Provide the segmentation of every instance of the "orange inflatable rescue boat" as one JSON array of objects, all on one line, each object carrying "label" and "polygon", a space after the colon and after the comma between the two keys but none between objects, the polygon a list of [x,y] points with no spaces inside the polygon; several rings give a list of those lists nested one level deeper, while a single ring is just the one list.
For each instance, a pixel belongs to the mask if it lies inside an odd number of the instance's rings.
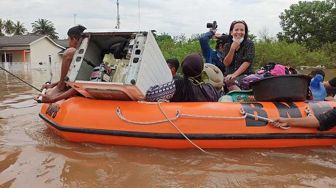
[{"label": "orange inflatable rescue boat", "polygon": [[310,113],[317,114],[322,113],[336,106],[336,102],[317,102],[313,103],[297,102],[266,102],[244,103],[195,102],[191,103],[153,103],[129,101],[95,100],[82,97],[75,97],[70,99],[51,104],[44,104],[39,115],[51,129],[66,140],[77,142],[90,142],[106,144],[148,147],[176,149],[199,147],[204,148],[274,148],[308,146],[325,146],[336,145],[336,128],[326,131],[318,131],[317,129],[292,127],[288,129],[276,128],[266,121],[278,117],[304,117]]},{"label": "orange inflatable rescue boat", "polygon": [[[48,127],[67,140],[75,142],[91,142],[105,144],[178,149],[199,147],[204,148],[271,148],[309,146],[327,146],[336,144],[336,128],[323,132],[310,128],[295,128],[283,129],[272,126],[268,121],[278,117],[304,117],[311,113],[315,115],[326,111],[336,106],[336,102],[317,102],[313,103],[299,102],[256,102],[250,103],[228,102],[189,102],[171,103],[167,102],[157,103],[142,102],[149,87],[158,84],[162,84],[172,80],[172,75],[152,33],[153,32],[110,32],[106,33],[86,33],[71,63],[67,78],[67,84],[79,92],[83,97],[76,97],[50,104],[43,104],[39,115],[46,123]],[[291,93],[296,95],[301,93],[296,86],[292,86],[293,81],[287,81],[283,84],[278,84],[283,94]],[[279,94],[276,90],[268,89],[274,93],[268,96]],[[107,65],[111,71],[105,71]],[[307,83],[306,87],[302,91],[307,91]],[[264,94],[264,89],[260,90]]]}]

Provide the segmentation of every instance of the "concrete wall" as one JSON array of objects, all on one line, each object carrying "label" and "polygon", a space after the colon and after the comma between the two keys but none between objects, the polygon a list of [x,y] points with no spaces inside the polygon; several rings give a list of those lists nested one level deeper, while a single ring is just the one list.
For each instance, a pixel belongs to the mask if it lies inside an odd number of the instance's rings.
[{"label": "concrete wall", "polygon": [[[7,52],[13,54],[13,62],[24,62],[23,59],[23,50],[21,51],[19,51]],[[30,58],[29,53],[26,52],[25,62],[30,62]]]},{"label": "concrete wall", "polygon": [[[25,61],[23,61],[24,57],[23,59],[23,50],[9,50],[11,51],[6,51],[7,61],[8,62],[10,61],[9,56],[13,57],[12,58],[12,62],[30,62],[30,52],[27,52],[26,50],[25,54],[26,56]],[[4,52],[0,52],[0,62],[2,62],[2,56],[6,53]]]},{"label": "concrete wall", "polygon": [[58,53],[63,49],[57,46],[48,39],[47,38],[43,38],[30,44],[30,56],[31,64],[32,68],[36,68],[41,67],[40,63],[42,63],[42,65],[48,65],[49,63],[49,57],[47,56],[51,55],[51,60],[52,64],[56,64],[61,62],[62,58]]}]

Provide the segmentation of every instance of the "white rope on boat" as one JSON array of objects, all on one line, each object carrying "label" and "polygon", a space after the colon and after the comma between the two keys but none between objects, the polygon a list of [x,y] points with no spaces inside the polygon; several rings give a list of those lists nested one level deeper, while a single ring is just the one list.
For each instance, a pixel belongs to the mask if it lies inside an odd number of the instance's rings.
[{"label": "white rope on boat", "polygon": [[226,119],[237,120],[244,119],[248,116],[246,114],[242,116],[206,116],[198,115],[184,114],[182,113],[181,112],[180,117],[191,118],[207,119]]},{"label": "white rope on boat", "polygon": [[280,128],[286,130],[290,128],[290,126],[279,126],[273,123],[275,122],[271,119],[257,115],[245,112],[242,108],[241,111],[240,109],[241,114],[246,115],[248,117],[250,117],[254,119],[257,118],[259,120],[261,120],[271,124],[275,127]]},{"label": "white rope on boat", "polygon": [[[242,116],[208,116],[200,115],[188,114],[180,113],[178,109],[176,112],[176,116],[168,119],[167,118],[162,120],[152,121],[135,121],[127,119],[122,113],[120,107],[117,107],[116,112],[117,116],[122,120],[128,123],[142,125],[150,125],[164,123],[171,121],[175,121],[179,118],[189,118],[208,119],[224,119],[237,120],[244,119],[248,116],[245,114]],[[161,103],[159,102],[155,103],[157,104]]]},{"label": "white rope on boat", "polygon": [[162,120],[152,121],[146,121],[148,122],[144,121],[140,122],[141,121],[133,121],[128,119],[124,117],[121,111],[120,107],[117,107],[116,112],[117,116],[122,120],[128,123],[142,125],[152,125],[156,124],[165,123],[170,121],[174,121],[178,119],[180,116],[180,115],[179,111],[176,111],[176,115],[175,117]]},{"label": "white rope on boat", "polygon": [[210,153],[206,151],[199,146],[191,140],[180,130],[178,126],[173,123],[168,117],[167,115],[163,110],[160,104],[161,104],[161,100],[158,101],[158,106],[160,110],[162,113],[170,123],[170,124],[174,126],[177,131],[188,141],[195,147],[201,151],[202,152],[207,154],[211,154]]}]

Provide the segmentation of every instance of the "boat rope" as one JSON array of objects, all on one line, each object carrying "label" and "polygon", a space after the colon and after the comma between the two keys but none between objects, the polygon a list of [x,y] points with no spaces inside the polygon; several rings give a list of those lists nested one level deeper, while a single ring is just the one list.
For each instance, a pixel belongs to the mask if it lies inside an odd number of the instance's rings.
[{"label": "boat rope", "polygon": [[180,116],[180,117],[191,118],[209,119],[230,119],[234,120],[245,119],[247,117],[246,114],[242,116],[209,116],[195,115],[185,114],[181,113]]},{"label": "boat rope", "polygon": [[257,120],[261,120],[263,121],[271,124],[275,127],[280,128],[286,130],[290,128],[290,126],[281,126],[274,124],[274,120],[268,118],[253,114],[245,112],[242,107],[240,111],[240,112],[242,115],[246,115],[248,117],[255,119],[257,118]]},{"label": "boat rope", "polygon": [[210,153],[206,151],[199,146],[187,137],[179,128],[179,127],[172,122],[164,111],[161,106],[161,102],[168,102],[166,101],[159,100],[158,103],[157,102],[159,108],[163,115],[164,115],[171,125],[173,125],[178,132],[188,141],[195,147],[201,151],[202,152],[207,154],[211,154]]},{"label": "boat rope", "polygon": [[[162,120],[152,121],[135,121],[127,119],[122,113],[122,112],[119,106],[116,109],[116,113],[119,118],[124,121],[128,123],[142,125],[150,125],[164,123],[171,121],[175,121],[180,118],[190,118],[209,119],[226,119],[237,120],[244,119],[248,116],[246,114],[242,116],[210,116],[200,115],[188,114],[180,113],[180,111],[178,109],[176,112],[176,116],[174,117],[169,118],[169,121],[167,118]],[[159,104],[161,102],[158,102],[155,104]],[[152,102],[151,104],[153,104]]]},{"label": "boat rope", "polygon": [[150,121],[146,122],[142,121],[143,122],[137,121],[133,121],[128,119],[124,117],[121,111],[120,107],[117,107],[116,112],[117,116],[122,120],[128,123],[142,125],[150,125],[163,123],[171,121],[173,121],[177,120],[180,116],[180,115],[179,111],[176,111],[176,116],[171,118],[160,120],[154,121]]}]

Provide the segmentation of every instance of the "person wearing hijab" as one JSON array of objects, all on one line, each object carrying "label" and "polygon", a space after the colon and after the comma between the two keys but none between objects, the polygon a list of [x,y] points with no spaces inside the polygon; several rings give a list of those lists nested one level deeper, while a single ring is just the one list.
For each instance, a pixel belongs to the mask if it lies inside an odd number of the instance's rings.
[{"label": "person wearing hijab", "polygon": [[146,94],[146,101],[155,102],[161,100],[168,100],[174,102],[199,102],[204,101],[213,102],[217,102],[219,98],[219,95],[215,88],[210,84],[202,82],[201,77],[204,65],[202,58],[199,54],[194,53],[185,57],[182,63],[182,71],[184,75],[182,79],[177,79],[162,85],[157,85],[150,87]]},{"label": "person wearing hijab", "polygon": [[61,70],[60,80],[57,82],[49,84],[43,84],[42,89],[46,88],[47,90],[46,94],[42,94],[37,97],[35,99],[39,99],[39,96],[42,96],[42,103],[52,103],[58,101],[62,99],[68,98],[77,94],[77,93],[73,88],[69,89],[66,85],[65,80],[71,63],[74,55],[77,49],[76,49],[80,43],[82,38],[82,34],[83,32],[86,28],[80,24],[69,29],[67,33],[68,37],[69,48],[67,48],[64,52],[62,61]]}]

